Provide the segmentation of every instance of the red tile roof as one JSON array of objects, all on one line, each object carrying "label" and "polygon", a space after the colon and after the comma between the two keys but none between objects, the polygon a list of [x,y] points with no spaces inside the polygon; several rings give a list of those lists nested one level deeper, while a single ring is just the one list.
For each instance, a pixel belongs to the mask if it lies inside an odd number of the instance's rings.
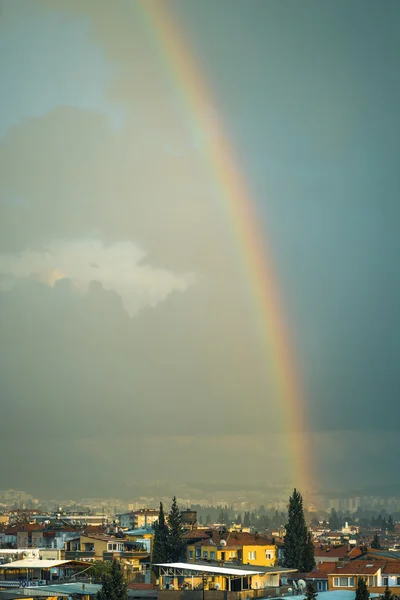
[{"label": "red tile roof", "polygon": [[386,575],[393,575],[400,576],[400,561],[394,561],[392,560],[387,562],[382,572]]},{"label": "red tile roof", "polygon": [[385,561],[381,561],[377,560],[374,561],[362,560],[359,561],[355,560],[343,565],[335,564],[333,569],[330,571],[329,575],[375,575],[379,569],[381,569],[386,565]]},{"label": "red tile roof", "polygon": [[314,554],[317,559],[321,557],[322,561],[325,556],[333,557],[342,558],[348,555],[349,551],[348,547],[345,545],[341,546],[325,546],[321,549],[320,547],[315,548]]},{"label": "red tile roof", "polygon": [[349,558],[352,560],[357,558],[363,554],[362,550],[358,547],[353,547],[349,554]]},{"label": "red tile roof", "polygon": [[210,538],[211,532],[208,530],[201,530],[196,529],[185,532],[184,536],[184,539],[206,539]]},{"label": "red tile roof", "polygon": [[322,563],[318,563],[311,573],[309,574],[310,576],[314,574],[315,573],[327,574],[331,572],[332,570],[332,563],[330,562],[320,562]]}]

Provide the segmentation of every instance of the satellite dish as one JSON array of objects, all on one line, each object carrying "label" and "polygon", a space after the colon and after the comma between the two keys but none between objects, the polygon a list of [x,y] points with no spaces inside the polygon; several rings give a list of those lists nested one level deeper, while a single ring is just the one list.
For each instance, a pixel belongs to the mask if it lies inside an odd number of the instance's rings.
[{"label": "satellite dish", "polygon": [[226,540],[222,539],[220,543],[221,546],[226,546]]},{"label": "satellite dish", "polygon": [[217,582],[214,586],[215,589],[218,590],[219,590],[220,586],[219,582],[218,584]]},{"label": "satellite dish", "polygon": [[306,584],[304,580],[303,579],[299,579],[301,580],[298,580],[298,586],[300,590],[304,590],[306,588]]}]

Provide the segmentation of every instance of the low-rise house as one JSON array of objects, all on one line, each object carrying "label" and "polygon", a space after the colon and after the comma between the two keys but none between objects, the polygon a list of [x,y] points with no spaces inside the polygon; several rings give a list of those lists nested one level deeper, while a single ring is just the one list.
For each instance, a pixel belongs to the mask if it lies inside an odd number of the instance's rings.
[{"label": "low-rise house", "polygon": [[336,564],[328,575],[328,582],[329,590],[356,590],[359,577],[365,580],[370,592],[376,592],[382,588],[382,572],[386,563],[383,561],[375,561],[371,562],[362,560],[353,560],[346,564]]},{"label": "low-rise house", "polygon": [[70,560],[95,561],[112,561],[114,558],[120,562],[128,580],[132,580],[140,573],[150,572],[150,539],[143,539],[143,543],[137,540],[129,540],[106,535],[93,535],[81,534],[79,538],[69,539],[65,544],[65,559]]},{"label": "low-rise house", "polygon": [[332,544],[337,545],[342,545],[344,540],[343,535],[341,532],[333,531],[328,531],[323,534],[323,537]]},{"label": "low-rise house", "polygon": [[384,589],[387,585],[395,595],[400,595],[400,561],[388,561],[383,569],[382,576],[382,586]]},{"label": "low-rise house", "polygon": [[328,591],[328,575],[332,570],[332,563],[330,562],[318,563],[315,568],[309,573],[298,573],[292,574],[289,578],[289,583],[296,582],[296,584],[299,580],[303,580],[306,582],[312,582],[317,592],[323,592]]},{"label": "low-rise house", "polygon": [[17,526],[18,531],[17,532],[17,546],[21,548],[33,548],[32,539],[33,532],[39,531],[43,533],[43,528],[39,525],[29,523],[25,523],[25,524]]},{"label": "low-rise house", "polygon": [[[288,587],[280,585],[283,578],[295,572],[295,569],[287,569],[279,567],[272,567],[245,565],[236,565],[228,564],[222,566],[216,563],[194,562],[196,563],[166,563],[159,565],[160,569],[160,590],[167,589],[178,589],[178,585],[183,589],[194,589],[215,590],[233,592],[244,592],[250,590],[249,597],[265,597],[265,595],[280,595],[288,591]],[[184,578],[183,582],[179,582],[180,578]],[[265,592],[269,587],[270,593]],[[259,591],[258,595],[255,590]]]},{"label": "low-rise house", "polygon": [[314,553],[315,560],[317,564],[325,562],[336,563],[348,557],[351,549],[348,545],[337,546],[331,545],[324,545],[320,544],[315,546]]},{"label": "low-rise house", "polygon": [[80,537],[80,551],[89,552],[94,552],[94,559],[99,561],[103,560],[104,554],[110,554],[123,552],[124,548],[124,540],[110,536],[104,535],[84,535],[83,533]]},{"label": "low-rise house", "polygon": [[26,586],[41,582],[57,581],[67,579],[83,570],[87,565],[75,561],[55,560],[45,560],[29,558],[25,558],[11,562],[6,564],[0,565],[0,587],[21,587],[21,581],[26,582]]},{"label": "low-rise house", "polygon": [[191,544],[187,544],[187,558],[189,562],[202,560],[215,561],[223,563],[237,563],[245,565],[255,565],[268,567],[277,565],[278,561],[277,547],[271,539],[255,534],[240,532],[228,532],[220,533],[213,531],[208,539],[203,539]]},{"label": "low-rise house", "polygon": [[5,544],[10,547],[16,547],[17,545],[17,538],[18,528],[14,526],[15,527],[8,527],[5,531]]}]

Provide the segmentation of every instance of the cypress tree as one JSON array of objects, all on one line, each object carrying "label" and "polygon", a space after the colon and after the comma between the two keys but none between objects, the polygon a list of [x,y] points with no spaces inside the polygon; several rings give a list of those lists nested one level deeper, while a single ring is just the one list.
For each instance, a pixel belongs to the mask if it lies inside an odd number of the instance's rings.
[{"label": "cypress tree", "polygon": [[181,513],[174,495],[172,502],[170,511],[168,517],[168,540],[167,544],[169,561],[176,562],[181,559],[184,551],[184,544],[182,520]]},{"label": "cypress tree", "polygon": [[380,550],[381,548],[380,542],[378,534],[375,534],[374,536],[371,544],[371,548]]},{"label": "cypress tree", "polygon": [[368,600],[369,596],[369,592],[365,581],[366,580],[361,577],[359,578],[358,579],[355,600]]},{"label": "cypress tree", "polygon": [[102,588],[98,591],[96,596],[97,600],[128,600],[127,584],[124,580],[119,562],[113,560],[110,571],[102,574]]},{"label": "cypress tree", "polygon": [[318,595],[316,592],[316,591],[315,587],[311,581],[307,583],[306,587],[305,598],[308,600],[314,600]]},{"label": "cypress tree", "polygon": [[392,516],[393,515],[389,515],[387,523],[387,528],[388,532],[394,532],[395,530],[394,522]]},{"label": "cypress tree", "polygon": [[310,572],[315,566],[314,551],[311,535],[308,531],[304,517],[302,496],[295,488],[289,500],[288,518],[288,522],[286,526],[286,533],[284,543],[284,567],[297,569],[299,572],[306,573]]},{"label": "cypress tree", "polygon": [[[164,563],[168,562],[169,558],[168,537],[168,528],[165,522],[165,518],[164,514],[163,505],[160,501],[159,514],[159,518],[154,527],[154,537],[152,555],[152,565],[157,564]],[[158,568],[153,566],[153,571],[158,575]]]},{"label": "cypress tree", "polygon": [[381,596],[382,600],[393,600],[393,595],[388,586],[389,585],[387,585],[384,592],[383,596]]}]

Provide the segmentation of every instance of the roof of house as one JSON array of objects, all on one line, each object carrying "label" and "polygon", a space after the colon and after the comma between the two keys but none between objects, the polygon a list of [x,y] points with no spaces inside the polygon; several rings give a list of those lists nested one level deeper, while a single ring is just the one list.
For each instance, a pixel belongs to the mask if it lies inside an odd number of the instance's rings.
[{"label": "roof of house", "polygon": [[317,564],[315,568],[310,572],[309,576],[316,574],[322,574],[326,575],[332,571],[332,563],[330,562],[322,562]]},{"label": "roof of house", "polygon": [[221,534],[213,530],[211,537],[207,539],[201,539],[194,544],[198,546],[206,545],[211,546],[222,546],[221,541],[225,542],[223,545],[229,548],[245,546],[272,546],[274,545],[271,538],[245,532],[225,532]]},{"label": "roof of house", "polygon": [[349,558],[352,560],[362,556],[363,552],[362,551],[359,547],[355,547],[351,549],[349,553]]},{"label": "roof of house", "polygon": [[160,566],[172,571],[188,571],[210,573],[231,576],[250,576],[258,574],[263,575],[267,573],[271,574],[290,573],[297,571],[294,569],[290,569],[278,567],[273,567],[242,565],[225,567],[203,563],[161,563],[154,566]]},{"label": "roof of house", "polygon": [[321,557],[322,559],[327,556],[341,558],[346,556],[349,552],[348,545],[343,545],[341,546],[323,546],[321,549],[318,545],[314,551],[314,556],[318,558]]},{"label": "roof of house", "polygon": [[388,561],[385,566],[382,572],[386,575],[400,575],[400,561]]},{"label": "roof of house", "polygon": [[58,567],[67,563],[72,562],[67,560],[52,560],[30,559],[25,559],[21,560],[18,560],[11,563],[4,564],[0,566],[1,569],[20,569],[37,568],[46,569],[51,568]]},{"label": "roof of house", "polygon": [[372,557],[380,559],[386,559],[392,561],[400,560],[400,552],[393,551],[377,550],[369,548],[366,553],[367,557]]},{"label": "roof of house", "polygon": [[346,564],[341,565],[335,564],[331,571],[330,571],[329,575],[357,575],[361,574],[366,575],[372,575],[376,574],[378,570],[383,568],[386,564],[385,561],[381,561],[377,560],[373,561],[358,560],[353,560]]},{"label": "roof of house", "polygon": [[184,539],[205,539],[210,538],[211,534],[211,530],[206,530],[194,529],[188,531],[184,533]]},{"label": "roof of house", "polygon": [[322,579],[327,580],[329,574],[332,570],[332,562],[322,562],[317,564],[315,568],[309,573],[305,573],[297,572],[290,578],[296,580],[303,579]]},{"label": "roof of house", "polygon": [[[71,597],[76,595],[81,596],[96,596],[98,592],[102,586],[99,584],[91,584],[85,583],[85,584],[73,582],[74,583],[60,583],[44,586],[40,586],[40,593],[47,596],[64,596]],[[33,589],[28,587],[28,591]],[[38,589],[34,587],[35,591]]]}]

